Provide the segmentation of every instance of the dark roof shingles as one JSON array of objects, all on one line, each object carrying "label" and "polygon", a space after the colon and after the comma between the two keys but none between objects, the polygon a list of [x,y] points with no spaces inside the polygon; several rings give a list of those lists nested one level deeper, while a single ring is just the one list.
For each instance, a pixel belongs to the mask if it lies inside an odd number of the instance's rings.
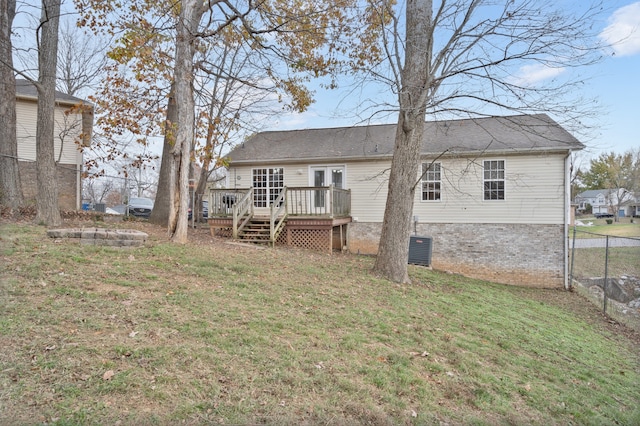
[{"label": "dark roof shingles", "polygon": [[[554,121],[544,114],[457,120],[431,121],[426,123],[423,146],[421,153],[425,155],[437,155],[446,151],[451,153],[496,152],[517,152],[547,150],[570,150],[581,149],[585,146]],[[308,159],[349,158],[353,159],[386,158],[392,155],[397,124],[379,125],[282,131],[270,131],[258,133],[230,152],[229,157],[232,162],[238,162],[279,160],[286,161]]]},{"label": "dark roof shingles", "polygon": [[[16,94],[18,97],[23,96],[23,97],[36,98],[38,97],[38,93],[35,85],[28,80],[20,79],[16,79]],[[55,97],[56,101],[62,101],[60,102],[75,104],[86,103],[86,101],[76,97],[61,92],[56,90],[55,93]]]}]

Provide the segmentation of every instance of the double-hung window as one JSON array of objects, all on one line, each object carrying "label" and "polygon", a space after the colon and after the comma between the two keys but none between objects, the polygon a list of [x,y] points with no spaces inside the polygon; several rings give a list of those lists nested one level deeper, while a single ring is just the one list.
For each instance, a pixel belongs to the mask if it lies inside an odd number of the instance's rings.
[{"label": "double-hung window", "polygon": [[437,201],[441,200],[441,163],[422,163],[422,201]]},{"label": "double-hung window", "polygon": [[259,169],[253,169],[253,174],[252,176],[254,192],[254,207],[268,207],[276,200],[284,186],[284,168],[261,168]]},{"label": "double-hung window", "polygon": [[484,200],[505,200],[505,160],[485,160],[483,163],[483,180]]}]

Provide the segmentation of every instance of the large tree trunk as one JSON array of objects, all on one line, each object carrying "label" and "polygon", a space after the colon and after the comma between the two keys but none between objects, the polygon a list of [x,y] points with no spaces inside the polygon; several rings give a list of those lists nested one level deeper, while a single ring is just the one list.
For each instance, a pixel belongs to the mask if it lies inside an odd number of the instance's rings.
[{"label": "large tree trunk", "polygon": [[172,86],[168,102],[166,117],[165,132],[160,170],[157,191],[153,209],[149,219],[149,222],[168,227],[171,201],[171,194],[170,185],[172,180],[170,174],[171,169],[172,153],[175,141],[175,137],[173,127],[177,122],[177,109],[174,94],[174,84]]},{"label": "large tree trunk", "polygon": [[11,31],[16,5],[15,0],[0,0],[0,204],[15,210],[22,206],[24,201],[21,186],[18,158],[16,126],[16,87],[13,69]]},{"label": "large tree trunk", "polygon": [[193,143],[195,104],[193,94],[193,59],[195,52],[195,37],[204,9],[202,3],[197,0],[183,0],[177,27],[176,52],[174,73],[175,99],[177,106],[177,125],[175,143],[171,152],[172,153],[169,188],[172,193],[168,226],[172,241],[182,243],[187,242],[189,189],[188,185],[189,175],[190,155]]},{"label": "large tree trunk", "polygon": [[397,282],[410,282],[407,271],[409,242],[416,183],[418,178],[419,162],[425,124],[425,113],[428,89],[431,39],[430,39],[432,20],[432,0],[408,0],[406,10],[406,39],[405,62],[401,73],[402,85],[399,96],[400,107],[394,152],[390,173],[387,198],[378,255],[373,269],[391,280]]},{"label": "large tree trunk", "polygon": [[49,226],[58,226],[62,223],[58,204],[58,193],[54,147],[55,101],[55,93],[58,41],[58,31],[61,0],[43,0],[38,51],[39,66],[38,97],[36,139],[37,196],[36,205],[36,222],[45,224]]}]

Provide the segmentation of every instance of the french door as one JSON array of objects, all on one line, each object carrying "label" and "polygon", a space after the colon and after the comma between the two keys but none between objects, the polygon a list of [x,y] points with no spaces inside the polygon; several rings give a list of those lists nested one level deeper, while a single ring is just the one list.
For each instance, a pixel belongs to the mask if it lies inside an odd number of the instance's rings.
[{"label": "french door", "polygon": [[[344,166],[323,166],[321,167],[311,167],[310,174],[310,186],[317,187],[327,187],[332,185],[336,188],[340,189],[344,188],[344,180],[345,170]],[[327,190],[314,190],[313,205],[313,209],[325,208],[326,204]]]}]

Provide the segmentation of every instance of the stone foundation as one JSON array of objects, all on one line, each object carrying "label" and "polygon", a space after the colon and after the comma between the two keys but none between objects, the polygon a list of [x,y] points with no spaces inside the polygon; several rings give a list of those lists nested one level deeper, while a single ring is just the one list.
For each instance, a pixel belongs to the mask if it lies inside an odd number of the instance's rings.
[{"label": "stone foundation", "polygon": [[[433,238],[432,265],[434,269],[449,271],[467,276],[501,283],[546,288],[564,288],[564,225],[493,224],[418,224],[417,235]],[[349,223],[348,230],[349,249],[352,253],[369,254],[377,253],[379,239],[382,223]]]}]

